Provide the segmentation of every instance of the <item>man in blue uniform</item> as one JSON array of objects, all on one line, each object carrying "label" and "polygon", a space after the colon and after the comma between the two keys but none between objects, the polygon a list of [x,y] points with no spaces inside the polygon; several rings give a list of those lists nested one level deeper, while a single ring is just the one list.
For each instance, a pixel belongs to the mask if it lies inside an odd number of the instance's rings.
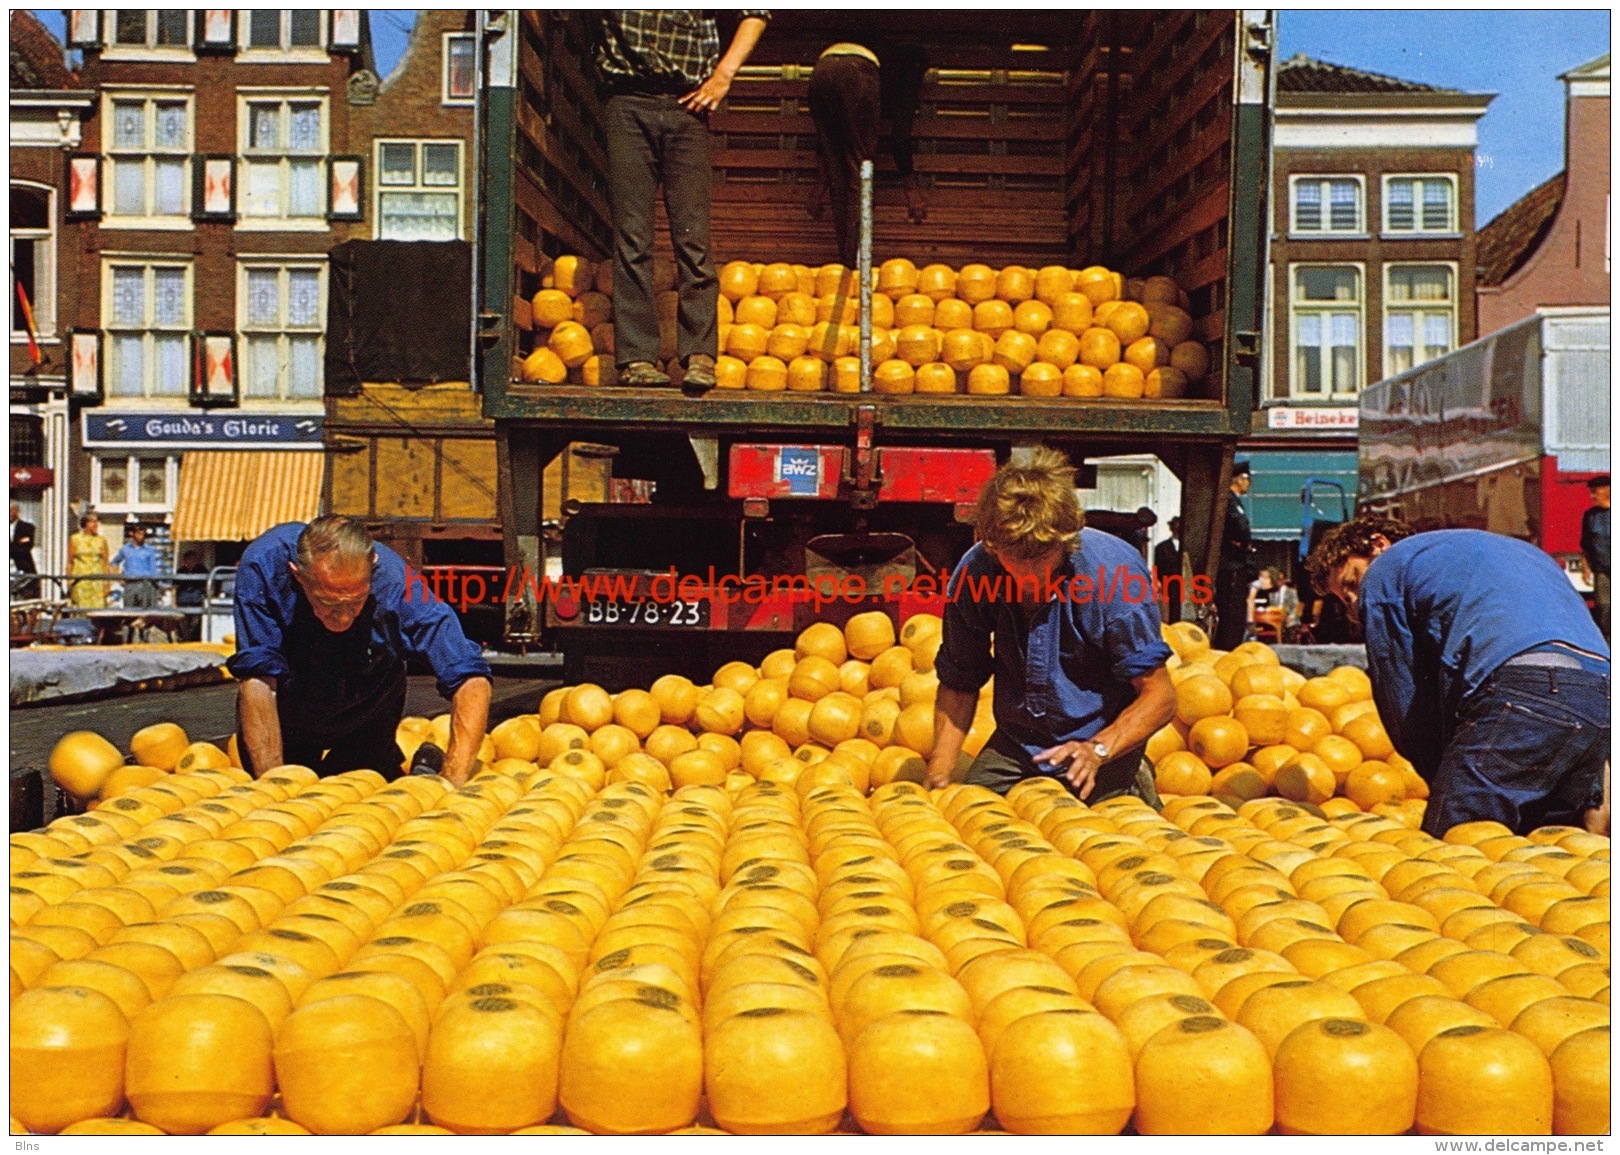
[{"label": "man in blue uniform", "polygon": [[1036,775],[1059,777],[1081,798],[1094,803],[1128,793],[1158,802],[1141,758],[1148,738],[1174,716],[1174,694],[1165,664],[1172,652],[1162,639],[1154,589],[1140,553],[1117,537],[1085,527],[1074,489],[1074,470],[1059,453],[1042,449],[1024,466],[1006,465],[989,482],[979,500],[976,528],[979,539],[958,564],[949,584],[939,656],[935,743],[929,761],[929,785],[939,787],[950,781],[982,687],[994,672],[995,732],[968,769],[965,781],[1004,794],[1021,780]]},{"label": "man in blue uniform", "polygon": [[235,590],[236,650],[227,667],[241,683],[237,719],[245,764],[256,776],[282,764],[306,765],[326,776],[366,767],[393,779],[401,772],[402,755],[394,736],[404,711],[407,657],[424,658],[436,676],[440,693],[451,701],[452,725],[442,773],[458,786],[469,778],[487,725],[492,676],[478,646],[467,639],[452,609],[433,596],[421,579],[410,580],[404,560],[390,548],[373,542],[358,521],[329,515],[309,524],[289,523],[271,528],[247,547],[238,569]]},{"label": "man in blue uniform", "polygon": [[1377,710],[1393,743],[1431,787],[1423,829],[1436,837],[1464,821],[1495,820],[1522,834],[1547,824],[1604,825],[1604,766],[1610,746],[1610,655],[1606,643],[1561,567],[1542,551],[1525,542],[1477,530],[1448,530],[1415,534],[1401,521],[1368,514],[1338,527],[1323,538],[1306,563],[1317,590],[1337,596],[1362,622]]},{"label": "man in blue uniform", "polygon": [[[149,579],[158,574],[160,566],[159,551],[146,543],[146,526],[134,523],[128,530],[129,538],[112,557],[111,565],[127,579]],[[126,580],[123,589],[123,603],[126,608],[151,608],[157,604],[157,586],[152,580]]]}]

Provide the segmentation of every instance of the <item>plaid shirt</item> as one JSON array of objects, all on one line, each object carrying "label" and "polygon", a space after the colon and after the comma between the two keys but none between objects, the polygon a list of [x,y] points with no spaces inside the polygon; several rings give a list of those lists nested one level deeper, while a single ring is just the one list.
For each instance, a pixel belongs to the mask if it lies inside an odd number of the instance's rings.
[{"label": "plaid shirt", "polygon": [[[709,10],[608,10],[601,12],[601,29],[595,57],[604,82],[611,88],[644,88],[684,92],[699,86],[713,74],[721,55],[717,21]],[[737,17],[770,20],[769,10],[741,10]]]}]

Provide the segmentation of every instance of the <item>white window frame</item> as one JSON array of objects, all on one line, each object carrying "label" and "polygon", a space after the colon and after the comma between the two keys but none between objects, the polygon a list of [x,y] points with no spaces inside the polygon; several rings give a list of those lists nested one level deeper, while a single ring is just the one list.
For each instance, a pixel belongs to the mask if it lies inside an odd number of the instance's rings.
[{"label": "white window frame", "polygon": [[194,49],[198,10],[183,9],[186,19],[186,35],[181,45],[157,45],[156,40],[158,10],[141,10],[146,18],[146,36],[143,44],[127,44],[116,41],[117,22],[120,10],[101,10],[102,27],[105,32],[105,46],[101,52],[102,59],[113,61],[132,61],[195,62],[196,56]]},{"label": "white window frame", "polygon": [[[1364,263],[1351,261],[1313,261],[1289,263],[1287,288],[1288,316],[1288,399],[1296,401],[1318,401],[1325,402],[1354,399],[1365,386],[1367,367],[1367,275]],[[1348,388],[1318,392],[1305,392],[1303,376],[1298,370],[1299,348],[1299,322],[1302,314],[1355,313],[1356,361]],[[1351,269],[1356,275],[1358,292],[1355,302],[1323,302],[1303,303],[1298,296],[1298,275],[1302,270],[1319,269]],[[1320,348],[1332,349],[1331,343],[1324,343]]]},{"label": "white window frame", "polygon": [[318,10],[319,27],[316,46],[290,47],[291,27],[290,10],[278,10],[281,21],[279,43],[274,47],[250,46],[252,8],[237,11],[237,43],[239,47],[234,59],[243,63],[326,63],[331,57],[328,49],[330,30],[328,10]]},{"label": "white window frame", "polygon": [[[327,90],[316,88],[243,89],[238,89],[238,162],[237,177],[238,231],[329,231],[331,106]],[[321,122],[319,152],[293,153],[284,146],[278,150],[261,153],[250,150],[250,128],[253,105],[277,102],[283,106],[283,124],[287,124],[288,108],[291,104],[315,104],[319,106]],[[272,216],[250,215],[248,211],[251,168],[268,164],[279,165],[282,215]],[[316,162],[319,205],[313,216],[285,216],[290,198],[290,172],[293,159]]]},{"label": "white window frame", "polygon": [[[190,86],[125,88],[105,85],[101,95],[102,153],[103,157],[102,200],[104,212],[98,226],[104,229],[126,229],[194,231],[191,162],[196,143],[196,111],[194,91]],[[120,152],[115,145],[115,109],[118,103],[142,102],[149,132],[154,131],[154,106],[158,103],[182,103],[185,108],[185,138],[183,147],[159,151],[155,147]],[[156,195],[155,159],[182,159],[182,210],[173,214],[159,214],[149,211],[138,214],[117,213],[117,171],[121,166],[140,164],[145,170],[146,209],[153,209]]]},{"label": "white window frame", "polygon": [[[1445,312],[1449,318],[1448,345],[1446,349],[1419,359],[1415,345],[1413,367],[1458,348],[1459,303],[1458,299],[1459,269],[1457,262],[1443,261],[1402,261],[1386,264],[1382,271],[1383,279],[1382,294],[1383,306],[1382,353],[1385,379],[1402,371],[1394,367],[1392,357],[1392,344],[1389,338],[1389,323],[1391,315],[1397,313],[1411,313],[1420,316]],[[1391,294],[1392,275],[1399,270],[1441,268],[1446,270],[1450,279],[1450,293],[1444,305],[1419,302],[1395,302]],[[1414,339],[1421,338],[1421,323],[1414,322]]]},{"label": "white window frame", "polygon": [[[10,229],[9,234],[9,255],[14,267],[16,247],[19,241],[37,246],[34,283],[30,299],[38,343],[56,343],[57,273],[56,190],[50,186],[27,180],[11,180],[11,188],[44,194],[46,202],[46,227],[42,229]],[[10,344],[27,345],[28,337],[26,330],[12,328],[10,332]],[[12,302],[8,314],[16,308],[16,280],[13,276],[11,286]]]},{"label": "white window frame", "polygon": [[[391,137],[375,139],[373,145],[372,171],[375,175],[372,181],[373,201],[373,239],[399,239],[383,237],[383,202],[386,195],[400,193],[454,194],[456,203],[454,239],[464,239],[465,183],[465,142],[458,138],[416,138]],[[421,150],[423,145],[446,145],[456,147],[456,181],[450,185],[427,185],[422,180]],[[411,145],[416,149],[415,180],[411,185],[385,184],[382,154],[384,145]]]},{"label": "white window frame", "polygon": [[[91,455],[91,507],[106,520],[107,514],[166,514],[173,510],[177,497],[179,468],[181,459],[178,454],[150,452],[125,454],[111,453],[95,453]],[[139,460],[161,459],[165,461],[165,500],[158,504],[139,502]],[[132,492],[126,496],[136,499],[118,503],[109,503],[103,500],[103,469],[108,460],[124,462]]]},{"label": "white window frame", "polygon": [[[476,104],[477,48],[477,35],[473,32],[445,32],[442,37],[441,66],[441,103],[453,106],[470,106]],[[450,86],[451,43],[457,40],[466,40],[472,42],[474,53],[474,92],[466,96],[457,96],[452,94]]]},{"label": "white window frame", "polygon": [[[239,397],[244,408],[259,405],[270,405],[280,410],[291,404],[324,404],[324,336],[329,287],[328,266],[324,256],[256,256],[239,260],[237,278],[237,313]],[[315,323],[308,328],[296,329],[288,327],[284,320],[287,311],[288,271],[316,271],[318,277],[319,293]],[[260,327],[249,324],[249,272],[272,270],[279,274],[278,301],[283,320],[277,327]],[[290,347],[292,338],[301,335],[316,337],[318,389],[314,396],[296,397],[290,393]],[[276,335],[279,365],[276,394],[272,396],[250,396],[247,392],[252,371],[252,340]]]},{"label": "white window frame", "polygon": [[[189,406],[191,364],[188,356],[185,363],[185,376],[177,392],[159,393],[154,390],[157,365],[154,347],[156,333],[190,335],[195,325],[195,267],[192,261],[161,254],[103,254],[100,310],[105,343],[103,353],[106,398],[112,404],[136,401],[183,408]],[[146,271],[147,320],[140,327],[117,325],[114,321],[114,270],[139,266]],[[155,305],[152,271],[158,269],[181,269],[185,278],[185,315],[182,323],[159,327],[152,318]],[[143,385],[140,395],[115,392],[117,337],[133,333],[143,334]]]},{"label": "white window frame", "polygon": [[[1365,176],[1353,173],[1292,174],[1289,179],[1287,206],[1290,236],[1305,239],[1365,239],[1367,235],[1367,201]],[[1326,186],[1334,182],[1350,182],[1356,186],[1356,223],[1354,228],[1348,230],[1331,228],[1331,212]],[[1322,207],[1324,227],[1313,230],[1302,229],[1298,222],[1298,187],[1311,182],[1323,186],[1324,197]]]},{"label": "white window frame", "polygon": [[[1391,238],[1434,237],[1447,238],[1459,236],[1459,194],[1457,176],[1453,173],[1398,173],[1385,175],[1382,179],[1381,201],[1382,235]],[[1422,220],[1422,188],[1429,182],[1443,183],[1449,187],[1447,228],[1431,229],[1424,226]],[[1414,198],[1414,227],[1410,229],[1395,229],[1390,221],[1391,196],[1389,191],[1394,182],[1415,181]]]}]

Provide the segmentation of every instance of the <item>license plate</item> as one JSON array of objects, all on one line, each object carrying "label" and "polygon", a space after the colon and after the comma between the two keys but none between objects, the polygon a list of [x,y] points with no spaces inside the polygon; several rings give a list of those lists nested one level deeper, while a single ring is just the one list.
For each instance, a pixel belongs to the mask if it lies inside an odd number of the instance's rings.
[{"label": "license plate", "polygon": [[704,629],[709,628],[711,603],[706,599],[683,601],[659,601],[647,600],[629,601],[593,599],[585,602],[579,620],[581,624],[592,626],[685,629]]}]

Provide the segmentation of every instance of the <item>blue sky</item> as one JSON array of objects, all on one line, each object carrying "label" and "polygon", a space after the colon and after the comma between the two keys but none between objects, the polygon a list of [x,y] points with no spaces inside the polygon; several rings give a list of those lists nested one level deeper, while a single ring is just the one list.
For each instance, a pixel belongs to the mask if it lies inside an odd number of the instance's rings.
[{"label": "blue sky", "polygon": [[[1564,88],[1557,75],[1609,51],[1610,15],[1609,10],[1393,10],[1297,9],[1280,13],[1279,61],[1300,52],[1330,62],[1464,91],[1498,93],[1480,124],[1475,221],[1480,227],[1519,197],[1563,167]],[[416,11],[372,9],[371,25],[380,74],[386,76],[403,52]],[[61,10],[34,10],[59,37],[64,33]]]},{"label": "blue sky", "polygon": [[1279,20],[1279,61],[1301,51],[1314,58],[1428,84],[1498,95],[1479,124],[1480,140],[1477,152],[1476,224],[1481,227],[1510,204],[1563,167],[1564,86],[1556,77],[1609,51],[1610,15],[1609,10],[1282,10]]}]

